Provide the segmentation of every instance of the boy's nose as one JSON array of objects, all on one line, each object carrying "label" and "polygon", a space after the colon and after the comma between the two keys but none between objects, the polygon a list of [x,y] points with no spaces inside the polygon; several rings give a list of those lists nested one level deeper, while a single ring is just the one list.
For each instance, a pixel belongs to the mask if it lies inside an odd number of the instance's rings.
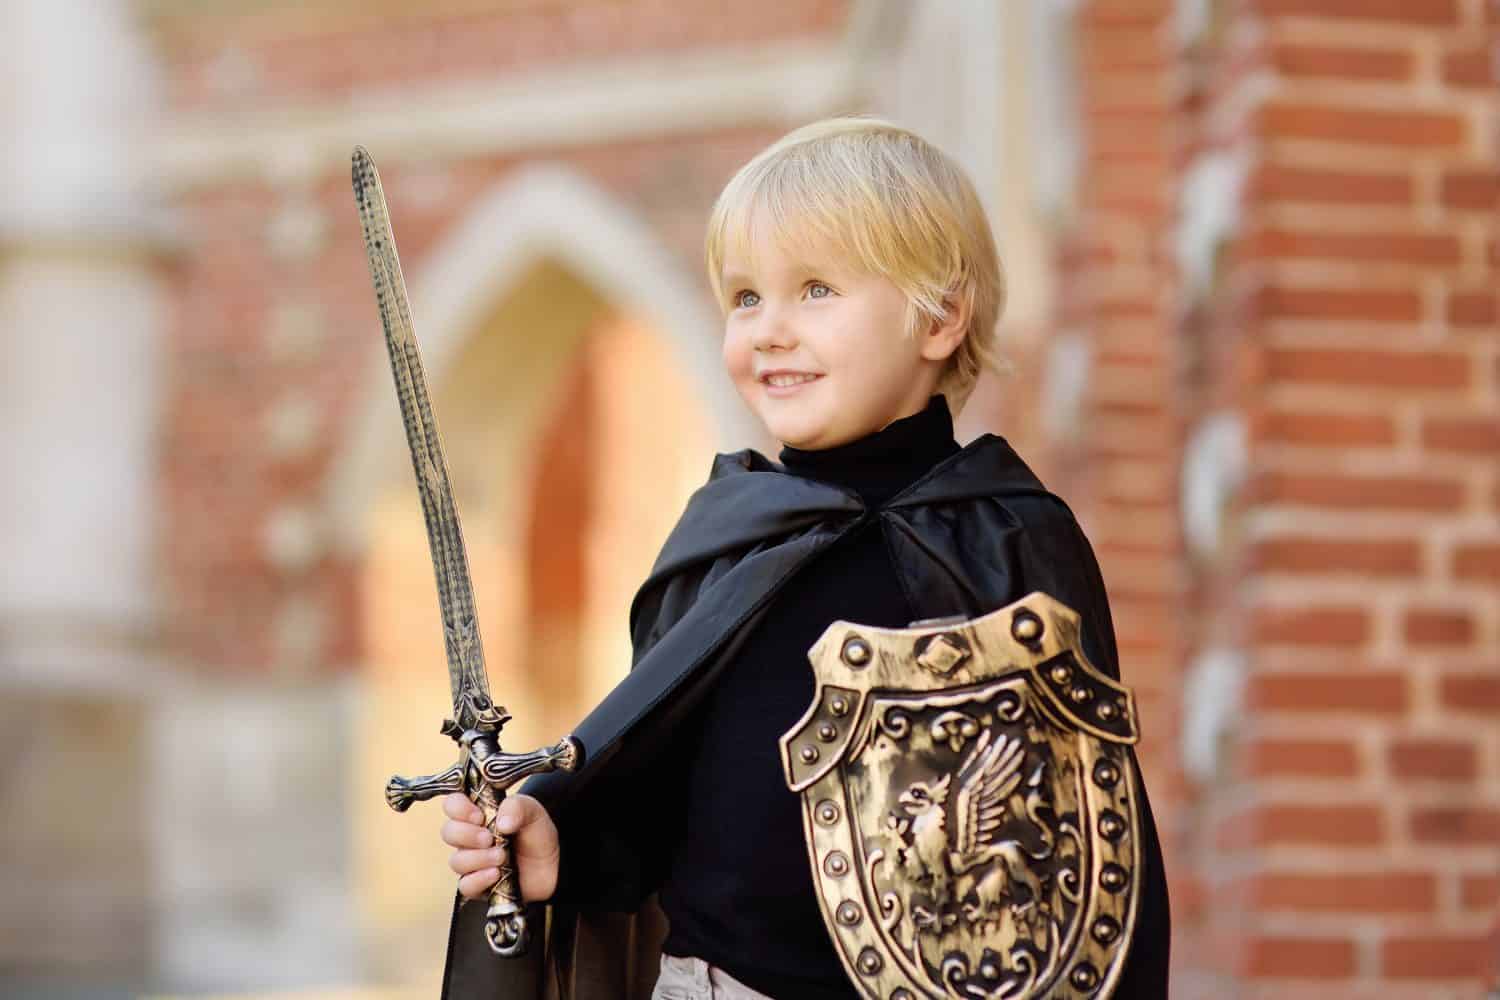
[{"label": "boy's nose", "polygon": [[752,345],[755,350],[762,351],[777,349],[790,349],[797,345],[797,337],[786,317],[779,313],[767,313],[757,325],[752,338]]}]

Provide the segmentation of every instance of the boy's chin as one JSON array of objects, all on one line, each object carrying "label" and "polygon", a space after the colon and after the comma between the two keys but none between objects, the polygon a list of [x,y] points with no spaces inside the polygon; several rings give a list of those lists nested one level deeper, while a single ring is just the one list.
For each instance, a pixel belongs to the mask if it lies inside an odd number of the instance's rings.
[{"label": "boy's chin", "polygon": [[820,444],[821,436],[816,428],[783,420],[762,420],[771,436],[782,445],[803,450],[815,450],[826,445]]},{"label": "boy's chin", "polygon": [[849,429],[805,423],[796,424],[788,421],[765,421],[767,427],[773,437],[783,445],[806,451],[824,450],[847,443],[864,435],[857,433],[853,433]]},{"label": "boy's chin", "polygon": [[879,426],[866,428],[859,427],[860,418],[846,412],[840,412],[836,404],[832,405],[825,399],[802,399],[790,406],[787,401],[756,401],[760,404],[754,407],[757,416],[773,438],[785,446],[807,451],[824,450],[848,443],[876,430]]}]

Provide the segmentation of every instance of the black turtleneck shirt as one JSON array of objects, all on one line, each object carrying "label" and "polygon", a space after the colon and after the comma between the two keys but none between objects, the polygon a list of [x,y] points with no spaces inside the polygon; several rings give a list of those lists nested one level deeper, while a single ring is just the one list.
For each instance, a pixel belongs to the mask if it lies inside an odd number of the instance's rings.
[{"label": "black turtleneck shirt", "polygon": [[[659,898],[671,925],[664,949],[670,955],[699,957],[776,1000],[844,1000],[858,996],[845,976],[818,909],[803,835],[800,800],[786,785],[779,757],[779,737],[799,720],[811,702],[815,683],[806,652],[830,624],[840,618],[883,627],[903,627],[919,616],[901,586],[878,522],[871,520],[823,553],[781,591],[734,661],[728,665],[684,739],[687,763],[681,830]],[[867,508],[875,509],[959,450],[945,398],[935,395],[924,410],[854,442],[817,452],[785,447],[779,457],[787,472],[855,491]]]}]

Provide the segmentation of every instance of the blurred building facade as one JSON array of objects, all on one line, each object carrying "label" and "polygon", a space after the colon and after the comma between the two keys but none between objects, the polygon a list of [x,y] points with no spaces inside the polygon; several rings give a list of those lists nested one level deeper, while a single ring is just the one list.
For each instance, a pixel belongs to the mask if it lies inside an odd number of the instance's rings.
[{"label": "blurred building facade", "polygon": [[1104,567],[1126,676],[1142,701],[1144,765],[1168,856],[1176,931],[1174,993],[1188,998],[1478,997],[1495,978],[1500,878],[1500,9],[1492,0],[961,0],[933,5],[887,0],[440,0],[432,4],[21,0],[2,6],[8,80],[0,299],[8,364],[1,375],[0,683],[6,760],[0,978],[22,995],[205,994],[432,995],[451,895],[436,807],[393,815],[379,794],[386,776],[445,767],[446,690],[431,573],[349,192],[348,151],[363,143],[380,164],[468,537],[493,685],[513,712],[514,747],[554,739],[624,671],[628,597],[715,450],[767,446],[718,371],[718,316],[700,272],[701,227],[714,197],[737,166],[790,127],[833,113],[876,112],[918,129],[965,163],[992,212],[1011,288],[1001,332],[1017,374],[984,382],[960,420],[960,437],[1001,432],[1079,514]]}]

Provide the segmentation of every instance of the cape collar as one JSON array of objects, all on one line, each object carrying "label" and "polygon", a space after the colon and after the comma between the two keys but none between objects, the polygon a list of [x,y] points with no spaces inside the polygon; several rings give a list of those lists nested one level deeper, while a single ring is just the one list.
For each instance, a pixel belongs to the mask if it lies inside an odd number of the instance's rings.
[{"label": "cape collar", "polygon": [[[986,432],[938,463],[881,506],[892,507],[944,502],[1005,493],[1045,491],[1044,485],[1002,436]],[[746,449],[738,452],[717,455],[708,482],[700,493],[721,482],[736,491],[768,488],[769,484],[757,477],[767,474],[805,485],[812,494],[826,494],[828,509],[847,509],[850,500],[862,511],[865,507],[857,492],[829,483],[800,476],[783,466],[776,464],[754,449]]]},{"label": "cape collar", "polygon": [[934,394],[923,409],[861,438],[832,448],[808,450],[787,446],[780,453],[782,468],[790,475],[831,484],[856,492],[867,506],[878,506],[928,473],[933,466],[960,450],[953,436],[952,420],[944,395]]},{"label": "cape collar", "polygon": [[843,529],[867,515],[921,506],[1024,493],[1047,493],[1042,483],[1002,437],[986,433],[947,458],[878,507],[868,507],[855,490],[794,475],[753,448],[716,456],[708,482],[694,493],[658,557],[651,574],[652,580],[671,574],[692,563],[824,526]]}]

